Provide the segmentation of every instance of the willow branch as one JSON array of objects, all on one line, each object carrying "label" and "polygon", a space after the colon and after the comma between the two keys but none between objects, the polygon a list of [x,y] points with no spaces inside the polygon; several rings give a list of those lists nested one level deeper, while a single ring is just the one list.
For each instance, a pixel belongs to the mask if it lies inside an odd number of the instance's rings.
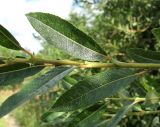
[{"label": "willow branch", "polygon": [[153,69],[157,68],[156,69],[160,68],[160,64],[150,63],[133,63],[117,62],[118,61],[111,63],[94,62],[79,61],[63,60],[50,60],[42,59],[34,57],[32,57],[28,59],[18,58],[13,58],[5,60],[7,65],[2,65],[1,63],[0,67],[1,67],[18,63],[30,63],[37,64],[52,65],[56,65],[58,66],[63,65],[76,66],[80,68],[134,68],[149,69]]}]

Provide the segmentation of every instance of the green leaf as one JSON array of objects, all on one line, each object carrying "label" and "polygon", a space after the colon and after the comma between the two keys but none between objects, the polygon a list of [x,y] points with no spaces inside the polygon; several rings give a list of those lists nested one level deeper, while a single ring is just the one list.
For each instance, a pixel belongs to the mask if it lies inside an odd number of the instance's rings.
[{"label": "green leaf", "polygon": [[73,85],[68,82],[64,80],[62,81],[60,86],[65,90],[69,90],[72,86]]},{"label": "green leaf", "polygon": [[143,49],[137,48],[132,48],[128,50],[127,51],[128,54],[127,55],[131,57],[134,61],[141,63],[160,63],[160,52],[159,52],[148,50],[147,51]]},{"label": "green leaf", "polygon": [[106,127],[116,127],[116,126],[121,120],[126,113],[134,106],[135,102],[131,102],[133,103],[130,103],[120,109],[117,113],[111,120],[107,125]]},{"label": "green leaf", "polygon": [[69,126],[68,126],[70,122],[71,122],[73,118],[71,118],[75,116],[71,116],[74,114],[63,112],[47,112],[43,114],[41,118],[42,121],[46,123],[45,124],[48,126],[46,127],[50,126],[59,127],[63,126],[66,127],[71,127]]},{"label": "green leaf", "polygon": [[105,107],[104,109],[105,106],[101,104],[102,105],[94,105],[84,110],[74,118],[73,122],[72,120],[70,126],[73,127],[93,127],[96,123],[97,125],[97,123],[102,116],[102,115],[105,111]]},{"label": "green leaf", "polygon": [[41,117],[41,120],[44,122],[51,123],[55,121],[56,119],[60,119],[60,117],[65,115],[65,112],[48,112],[44,113]]},{"label": "green leaf", "polygon": [[66,75],[74,69],[75,68],[62,67],[58,67],[51,70],[45,74],[35,79],[24,86],[21,90],[21,91],[11,96],[4,101],[0,107],[0,117],[2,117],[14,109],[18,106],[32,98],[37,95],[44,93],[50,89],[60,80]]},{"label": "green leaf", "polygon": [[54,15],[49,14],[47,13],[43,13],[37,12],[35,13],[30,13],[26,15],[31,24],[34,28],[49,44],[53,45],[69,54],[70,55],[76,58],[92,61],[101,61],[105,59],[106,58],[106,54],[94,40],[90,37],[84,33],[68,22]]},{"label": "green leaf", "polygon": [[136,78],[138,74],[136,73],[134,74],[131,70],[123,69],[115,69],[107,71],[106,71],[93,76],[87,78],[79,82],[75,85],[69,90],[60,97],[53,106],[52,109],[55,111],[68,111],[75,110],[77,109],[86,107],[91,105],[107,97],[109,97],[113,95],[122,89],[123,89],[136,79]]},{"label": "green leaf", "polygon": [[10,32],[1,25],[0,26],[0,45],[7,48],[15,50],[19,50],[23,49],[20,45],[18,41],[14,38]]},{"label": "green leaf", "polygon": [[158,103],[160,99],[159,98],[159,93],[157,93],[157,91],[153,89],[150,89],[150,91],[148,91],[145,98],[146,98],[146,99],[145,103],[148,104],[154,104]]},{"label": "green leaf", "polygon": [[152,29],[152,32],[155,37],[156,37],[157,41],[160,41],[160,28],[156,28]]},{"label": "green leaf", "polygon": [[43,66],[31,66],[28,64],[23,64],[19,63],[17,64],[4,67],[1,67],[0,70],[0,86],[13,85],[21,83],[24,79],[25,78],[33,75],[37,73],[43,69],[45,67]]},{"label": "green leaf", "polygon": [[41,117],[41,120],[46,123],[52,123],[56,124],[56,122],[64,122],[65,120],[64,121],[65,117],[69,114],[67,114],[64,112],[48,112],[44,113]]}]

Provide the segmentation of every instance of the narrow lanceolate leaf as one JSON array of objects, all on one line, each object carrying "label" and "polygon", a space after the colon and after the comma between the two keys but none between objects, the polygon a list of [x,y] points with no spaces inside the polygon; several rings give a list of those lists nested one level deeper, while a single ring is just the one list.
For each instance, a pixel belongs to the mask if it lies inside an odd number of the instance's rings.
[{"label": "narrow lanceolate leaf", "polygon": [[62,67],[58,67],[51,70],[45,74],[35,79],[24,86],[21,90],[21,91],[11,96],[7,99],[2,104],[0,107],[0,117],[2,117],[11,111],[18,106],[35,96],[40,94],[44,93],[50,89],[60,80],[66,75],[74,69],[72,68]]},{"label": "narrow lanceolate leaf", "polygon": [[1,25],[0,26],[0,45],[10,49],[17,50],[21,50],[22,48],[17,40],[13,37],[11,33]]},{"label": "narrow lanceolate leaf", "polygon": [[154,28],[153,30],[152,28],[152,33],[153,33],[157,40],[158,41],[160,41],[160,28]]},{"label": "narrow lanceolate leaf", "polygon": [[128,56],[129,56],[135,61],[141,63],[160,63],[160,52],[153,51],[149,50],[146,50],[138,48],[132,48],[128,50],[127,49]]},{"label": "narrow lanceolate leaf", "polygon": [[27,64],[23,64],[19,63],[19,64],[12,65],[4,67],[1,67],[0,70],[0,86],[13,85],[15,85],[21,83],[24,79],[25,78],[33,75],[37,73],[43,69],[45,67],[43,66],[31,66]]},{"label": "narrow lanceolate leaf", "polygon": [[76,58],[92,61],[101,61],[105,59],[106,58],[105,54],[106,54],[94,40],[90,37],[84,33],[68,22],[56,16],[47,13],[43,13],[38,12],[34,13],[31,13],[27,14],[27,17],[31,24],[34,28],[49,44],[53,45],[69,54],[70,55]]},{"label": "narrow lanceolate leaf", "polygon": [[93,106],[92,106],[86,109],[76,116],[75,116],[73,121],[71,121],[70,127],[92,127],[98,123],[101,118],[103,113],[105,112],[105,108],[104,107],[106,106],[102,105],[101,106],[99,105],[95,105]]},{"label": "narrow lanceolate leaf", "polygon": [[64,112],[48,112],[44,113],[41,117],[41,120],[44,122],[51,123],[55,122],[58,118],[58,120],[62,118],[60,117],[63,117],[67,114]]},{"label": "narrow lanceolate leaf", "polygon": [[116,126],[121,120],[128,111],[134,106],[135,102],[131,103],[130,103],[120,109],[117,113],[111,120],[107,125],[106,127],[116,127]]},{"label": "narrow lanceolate leaf", "polygon": [[107,97],[109,97],[113,95],[122,89],[123,89],[136,79],[136,78],[138,74],[136,73],[135,75],[131,70],[123,69],[115,69],[107,71],[106,71],[90,77],[85,79],[84,80],[79,82],[75,85],[69,90],[60,97],[53,106],[52,109],[55,111],[68,111],[75,110],[81,108],[85,108],[83,107],[89,106]]}]

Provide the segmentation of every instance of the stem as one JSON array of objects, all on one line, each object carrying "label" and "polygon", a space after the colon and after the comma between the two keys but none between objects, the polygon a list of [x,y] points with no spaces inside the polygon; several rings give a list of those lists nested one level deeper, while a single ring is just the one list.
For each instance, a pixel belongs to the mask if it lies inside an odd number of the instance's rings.
[{"label": "stem", "polygon": [[[108,98],[104,99],[107,100],[120,101],[127,101],[125,100],[131,101],[135,101],[135,99],[137,103],[137,100],[144,101],[147,99],[143,98],[131,98],[125,97],[123,98]],[[159,99],[160,99],[160,98],[156,98]]]},{"label": "stem", "polygon": [[[106,100],[122,101],[126,100],[131,101],[135,101],[131,104],[136,104],[142,102],[144,102],[148,100],[159,100],[160,98],[159,97],[147,99],[146,98],[142,98],[136,97],[138,98],[131,98],[125,97],[127,98],[106,98]],[[135,116],[133,115],[140,116],[152,114],[160,114],[160,110],[152,111],[146,111],[142,110],[142,111],[135,112],[131,112],[126,115],[127,116]],[[116,115],[117,114],[112,114],[106,113],[108,114],[103,114],[103,116],[108,117],[112,117]]]},{"label": "stem", "polygon": [[155,110],[157,111],[145,111],[133,112],[129,113],[129,115],[133,115],[140,116],[154,114],[160,114],[160,110]]},{"label": "stem", "polygon": [[135,101],[135,103],[143,102],[151,100],[160,100],[160,97],[148,98],[147,99],[145,98],[138,97],[134,98],[128,97],[124,97],[122,98],[108,98],[104,99],[107,100],[120,101]]},{"label": "stem", "polygon": [[[141,111],[135,112],[131,112],[125,115],[128,116],[141,116],[155,114],[160,114],[160,110],[155,110],[157,111]],[[110,114],[106,113],[108,114],[103,114],[104,117],[113,117],[117,114]]]},{"label": "stem", "polygon": [[29,55],[33,58],[34,56],[32,53],[27,50],[23,48],[22,47],[22,51]]},{"label": "stem", "polygon": [[[67,65],[76,66],[82,68],[138,68],[147,69],[160,68],[160,64],[150,63],[127,63],[114,61],[114,63],[108,63],[92,62],[79,61],[63,60],[48,60],[37,58],[32,55],[31,58],[27,59],[20,58],[8,59],[9,62],[5,62],[9,65],[19,63],[28,63],[39,64],[52,65],[56,65],[58,66],[63,65]],[[1,65],[0,67],[3,66],[5,65]]]},{"label": "stem", "polygon": [[4,67],[8,66],[8,64],[0,64],[0,67]]}]

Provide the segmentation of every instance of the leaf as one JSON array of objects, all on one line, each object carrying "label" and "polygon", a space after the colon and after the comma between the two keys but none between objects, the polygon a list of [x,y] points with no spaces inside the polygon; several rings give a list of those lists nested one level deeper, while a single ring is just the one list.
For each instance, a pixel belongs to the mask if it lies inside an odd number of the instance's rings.
[{"label": "leaf", "polygon": [[137,48],[130,48],[132,49],[127,50],[128,56],[129,56],[135,61],[141,63],[160,63],[160,52],[159,52],[148,50],[147,51],[143,49]]},{"label": "leaf", "polygon": [[61,119],[60,118],[62,115],[64,118],[65,112],[47,112],[45,113],[41,116],[41,120],[44,122],[51,123],[57,119]]},{"label": "leaf", "polygon": [[29,66],[29,64],[19,64],[21,63],[5,67],[2,68],[1,66],[0,71],[0,86],[13,85],[21,83],[24,79],[25,78],[33,75],[37,73],[43,69],[45,67],[43,66]]},{"label": "leaf", "polygon": [[68,111],[75,110],[77,109],[86,107],[91,105],[107,97],[109,97],[113,95],[122,89],[123,89],[136,79],[138,74],[136,73],[134,74],[131,70],[127,69],[114,69],[112,70],[106,71],[93,76],[87,78],[79,82],[75,85],[69,90],[60,97],[53,106],[52,109],[55,111]]},{"label": "leaf", "polygon": [[24,86],[21,90],[21,91],[11,96],[4,101],[0,107],[0,117],[2,117],[14,109],[18,106],[32,98],[37,95],[44,93],[50,89],[60,80],[66,75],[74,69],[75,68],[62,67],[58,67],[51,70],[45,74],[35,79]]},{"label": "leaf", "polygon": [[18,41],[14,38],[10,32],[1,25],[0,26],[0,45],[7,48],[15,50],[19,50],[23,49],[20,45]]},{"label": "leaf", "polygon": [[160,28],[156,28],[152,29],[152,32],[155,37],[156,37],[157,41],[160,41]]},{"label": "leaf", "polygon": [[149,90],[151,91],[148,91],[145,98],[146,98],[146,99],[145,103],[148,104],[157,104],[158,103],[160,99],[159,98],[159,93],[157,93],[157,91],[152,88],[152,89]]},{"label": "leaf", "polygon": [[131,102],[133,103],[130,103],[120,109],[117,113],[111,120],[107,125],[106,127],[116,127],[116,126],[121,120],[126,113],[134,106],[135,102]]},{"label": "leaf", "polygon": [[71,126],[68,126],[70,122],[71,122],[73,118],[71,117],[73,117],[71,113],[59,112],[47,112],[43,114],[41,118],[42,121],[45,122],[45,125],[46,123],[47,127],[49,126],[62,127],[60,126],[69,127]]},{"label": "leaf", "polygon": [[61,85],[62,89],[67,90],[69,90],[72,86],[73,85],[68,82],[64,80],[61,82]]},{"label": "leaf", "polygon": [[104,108],[105,106],[101,104],[102,105],[98,104],[100,105],[94,105],[88,108],[83,111],[78,115],[75,117],[73,121],[72,120],[70,126],[73,127],[93,127],[99,120],[102,116],[103,112],[104,114],[105,108]]},{"label": "leaf", "polygon": [[54,15],[49,14],[47,13],[43,13],[38,12],[34,13],[30,13],[26,15],[31,24],[34,28],[49,44],[53,45],[69,54],[70,55],[76,58],[77,58],[90,61],[101,61],[105,59],[106,58],[106,54],[94,40],[90,37],[84,33],[68,22]]}]

